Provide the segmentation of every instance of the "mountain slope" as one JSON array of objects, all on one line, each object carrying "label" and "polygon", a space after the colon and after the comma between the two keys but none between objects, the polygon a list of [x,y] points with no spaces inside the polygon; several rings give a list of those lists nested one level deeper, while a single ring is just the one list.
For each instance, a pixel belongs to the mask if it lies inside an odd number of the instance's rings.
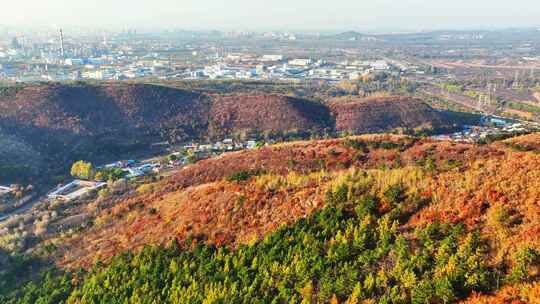
[{"label": "mountain slope", "polygon": [[[422,102],[396,97],[382,99],[354,100],[346,103],[331,101],[330,106],[304,99],[272,94],[257,94],[211,95],[154,85],[109,83],[100,85],[78,84],[42,84],[5,88],[0,91],[0,128],[6,136],[26,144],[40,156],[28,164],[28,174],[39,171],[57,175],[65,174],[66,168],[75,160],[84,159],[100,163],[124,157],[131,157],[148,151],[150,144],[163,141],[180,142],[191,140],[236,136],[245,137],[249,136],[298,135],[306,137],[313,133],[320,134],[337,131],[347,131],[355,133],[378,132],[387,132],[399,127],[412,129],[426,127],[445,130],[450,124],[438,113]],[[20,164],[17,157],[3,160],[11,166]],[[8,155],[5,147],[0,146],[0,154]]]},{"label": "mountain slope", "polygon": [[[189,234],[198,236],[212,244],[241,244],[247,240],[256,239],[275,229],[284,223],[291,223],[324,206],[326,191],[351,170],[376,170],[370,173],[380,177],[387,176],[388,180],[379,186],[381,192],[393,179],[392,174],[419,174],[411,182],[431,199],[437,196],[438,204],[416,211],[409,224],[413,226],[421,225],[434,220],[463,222],[472,228],[482,213],[483,196],[490,195],[491,188],[499,179],[479,180],[478,192],[470,193],[473,188],[460,189],[463,183],[460,179],[491,170],[491,165],[481,170],[475,168],[477,162],[486,165],[501,162],[507,157],[506,150],[495,147],[461,145],[385,137],[377,137],[355,141],[335,140],[289,144],[254,151],[233,153],[219,158],[206,160],[181,170],[178,174],[154,185],[151,192],[143,195],[135,193],[122,199],[120,203],[114,203],[110,212],[99,215],[99,222],[105,224],[71,240],[73,244],[67,247],[64,256],[59,256],[61,265],[90,265],[98,252],[103,259],[122,251],[138,248],[150,243],[164,244],[176,238],[184,239]],[[226,181],[234,172],[247,172],[254,177],[240,183]],[[504,197],[515,198],[521,202],[533,194],[525,192],[516,192],[513,187]],[[511,173],[514,162],[505,162],[502,168]],[[534,157],[526,160],[532,169],[537,167]],[[387,172],[378,168],[396,168]],[[445,198],[441,193],[453,193]],[[447,181],[453,181],[449,186],[445,186]],[[516,182],[525,182],[515,177]],[[461,206],[457,210],[451,206]]]},{"label": "mountain slope", "polygon": [[331,123],[330,114],[328,110],[324,105],[297,98],[280,95],[244,95],[216,96],[211,110],[211,120],[209,128],[209,133],[223,136],[235,132],[272,132],[305,131],[319,132],[325,128],[331,128]]},{"label": "mountain slope", "polygon": [[[155,86],[141,85],[65,85],[46,84],[42,85],[30,85],[4,90],[0,96],[0,126],[6,134],[27,143],[44,157],[44,162],[36,168],[44,172],[61,173],[65,164],[69,165],[74,159],[89,159],[99,161],[104,161],[139,151],[149,148],[150,143],[176,136],[182,138],[198,136],[206,129],[209,102],[205,96],[195,93]],[[11,163],[17,162],[12,158]]]},{"label": "mountain slope", "polygon": [[398,128],[409,129],[451,129],[453,124],[440,113],[433,109],[427,104],[415,99],[393,96],[395,97],[382,97],[361,99],[359,98],[347,98],[335,99],[330,101],[332,111],[336,117],[336,130],[357,133],[368,133],[383,132]]},{"label": "mountain slope", "polygon": [[[227,154],[186,167],[173,176],[153,183],[145,192],[138,188],[100,202],[91,229],[43,240],[42,246],[56,248],[52,255],[58,265],[70,270],[82,266],[88,270],[98,258],[101,262],[86,275],[76,278],[44,278],[46,284],[24,290],[28,297],[35,299],[51,297],[47,286],[66,286],[67,293],[58,297],[73,303],[92,301],[143,301],[151,298],[166,303],[198,303],[217,301],[301,302],[307,300],[322,302],[386,301],[402,303],[454,303],[462,300],[471,303],[535,303],[539,300],[540,228],[540,155],[537,150],[522,151],[506,142],[483,145],[462,144],[407,137],[380,135],[317,141],[298,142]],[[514,142],[530,142],[539,135],[515,138]],[[146,245],[169,246],[162,249]]]},{"label": "mountain slope", "polygon": [[39,152],[34,149],[31,145],[17,137],[5,134],[0,128],[0,182],[4,181],[21,182],[28,179],[39,172],[35,172],[39,168],[43,161],[42,157]]},{"label": "mountain slope", "polygon": [[355,31],[348,31],[346,32],[345,32],[333,35],[324,36],[323,38],[327,39],[338,40],[350,40],[354,39],[355,40],[359,40],[367,36],[363,34]]},{"label": "mountain slope", "polygon": [[[39,136],[33,137],[31,131],[44,133],[53,133],[57,136],[71,137],[96,136],[119,133],[126,133],[133,137],[158,133],[157,127],[170,127],[176,123],[185,128],[190,127],[191,123],[208,121],[204,116],[208,109],[204,102],[203,96],[193,93],[162,87],[143,85],[105,85],[101,86],[81,85],[34,85],[21,88],[0,96],[0,118],[5,129],[10,130],[34,141],[39,141]],[[189,130],[192,135],[198,135],[197,130]]]}]

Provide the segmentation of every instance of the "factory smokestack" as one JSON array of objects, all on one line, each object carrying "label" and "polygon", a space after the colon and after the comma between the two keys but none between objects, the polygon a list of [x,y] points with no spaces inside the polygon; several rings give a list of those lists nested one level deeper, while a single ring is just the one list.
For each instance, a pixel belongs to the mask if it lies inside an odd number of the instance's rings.
[{"label": "factory smokestack", "polygon": [[60,51],[62,59],[65,59],[65,54],[64,43],[63,30],[61,29],[59,29],[60,41]]}]

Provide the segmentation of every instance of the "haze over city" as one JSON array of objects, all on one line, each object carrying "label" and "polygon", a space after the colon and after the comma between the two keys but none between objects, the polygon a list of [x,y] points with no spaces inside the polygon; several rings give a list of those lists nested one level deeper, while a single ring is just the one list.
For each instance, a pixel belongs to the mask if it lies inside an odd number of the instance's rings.
[{"label": "haze over city", "polygon": [[265,1],[233,0],[225,1],[125,0],[108,1],[104,0],[89,1],[77,0],[21,0],[4,3],[0,15],[0,25],[23,26],[46,26],[55,25],[68,26],[154,28],[180,27],[190,29],[232,29],[255,30],[284,29],[291,30],[334,30],[353,29],[376,30],[409,30],[526,27],[539,26],[540,2],[534,0],[496,1],[485,0],[473,1],[462,0],[450,1],[429,1],[415,0],[395,1],[391,0],[371,1],[339,0],[330,2],[302,0],[292,1],[276,0],[269,3]]}]

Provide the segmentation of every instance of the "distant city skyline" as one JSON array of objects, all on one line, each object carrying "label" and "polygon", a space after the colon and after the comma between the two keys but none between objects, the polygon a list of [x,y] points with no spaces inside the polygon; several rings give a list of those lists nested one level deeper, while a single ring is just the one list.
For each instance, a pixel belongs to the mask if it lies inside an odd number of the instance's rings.
[{"label": "distant city skyline", "polygon": [[211,29],[224,30],[287,30],[322,31],[352,30],[381,31],[455,29],[479,29],[540,26],[540,2],[535,0],[492,1],[486,0],[458,0],[448,1],[404,0],[400,1],[388,0],[371,1],[351,0],[319,1],[298,0],[294,1],[276,0],[269,2],[241,0],[218,1],[214,0],[185,1],[163,0],[92,0],[18,0],[3,4],[0,13],[0,25],[9,26],[43,27],[56,26],[104,27],[111,28],[127,27],[134,28],[181,28],[197,30]]}]

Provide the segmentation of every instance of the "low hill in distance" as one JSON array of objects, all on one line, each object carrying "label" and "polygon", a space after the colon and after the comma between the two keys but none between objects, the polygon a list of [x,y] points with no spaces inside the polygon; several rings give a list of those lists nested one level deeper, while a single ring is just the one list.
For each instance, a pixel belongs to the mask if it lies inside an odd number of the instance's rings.
[{"label": "low hill in distance", "polygon": [[[0,95],[0,127],[8,135],[26,143],[43,156],[43,160],[37,168],[43,173],[48,172],[59,174],[74,160],[87,159],[103,161],[149,148],[151,143],[167,137],[163,134],[179,129],[183,132],[178,136],[191,137],[200,136],[200,131],[206,129],[209,102],[204,95],[168,88],[144,85],[128,85],[114,84],[98,86],[84,84],[78,85],[40,84],[3,89]],[[22,164],[16,159],[7,160],[13,165]]]},{"label": "low hill in distance", "polygon": [[59,131],[59,135],[94,136],[130,130],[133,135],[148,132],[166,122],[171,124],[183,122],[187,120],[205,120],[201,113],[208,109],[202,106],[203,97],[199,94],[163,87],[143,85],[69,85],[39,84],[5,90],[0,96],[0,114],[3,121],[4,128],[16,129],[37,128],[50,132]]},{"label": "low hill in distance", "polygon": [[360,40],[365,37],[367,37],[368,36],[359,32],[353,31],[348,31],[346,32],[345,32],[333,35],[324,36],[325,39],[338,40]]},{"label": "low hill in distance", "polygon": [[216,136],[227,136],[236,132],[257,133],[272,133],[291,131],[303,131],[320,132],[324,129],[333,129],[330,114],[328,108],[321,104],[298,98],[290,97],[282,95],[264,94],[253,95],[239,94],[224,96],[215,96],[211,111],[210,118],[209,133]]},{"label": "low hill in distance", "polygon": [[336,118],[336,130],[349,132],[354,134],[369,133],[378,133],[400,128],[405,129],[452,129],[452,122],[439,112],[435,110],[422,101],[410,98],[393,96],[395,97],[361,98],[337,98],[330,101],[330,106]]}]

